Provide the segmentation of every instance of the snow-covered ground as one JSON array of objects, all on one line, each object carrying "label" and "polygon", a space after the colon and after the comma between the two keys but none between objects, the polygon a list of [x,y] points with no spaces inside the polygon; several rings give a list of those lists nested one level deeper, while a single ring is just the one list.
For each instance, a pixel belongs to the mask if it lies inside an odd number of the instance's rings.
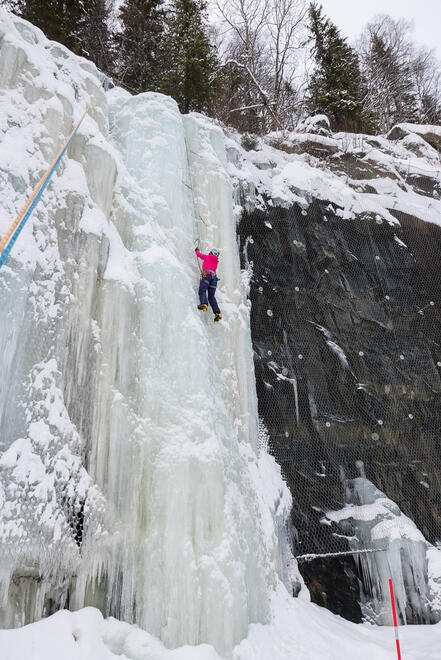
[{"label": "snow-covered ground", "polygon": [[[356,658],[360,660],[392,660],[396,658],[394,629],[390,627],[380,627],[367,624],[353,624],[327,611],[300,598],[292,599],[282,587],[273,596],[274,619],[270,625],[254,624],[250,626],[247,637],[232,650],[229,660],[341,660],[347,658]],[[0,648],[2,660],[92,660],[224,660],[211,645],[185,646],[170,650],[155,638],[139,628],[110,618],[105,620],[99,611],[93,608],[86,608],[74,613],[64,610],[42,621],[17,630],[0,631]],[[403,660],[438,660],[441,656],[441,623],[430,626],[406,626],[398,628]]]},{"label": "snow-covered ground", "polygon": [[[379,137],[357,158],[386,173],[367,181],[340,176],[339,161],[294,152],[300,143],[341,154],[348,136],[312,135],[309,123],[298,134],[269,136],[252,151],[244,151],[235,134],[226,139],[222,130],[200,116],[181,117],[173,100],[153,93],[133,97],[118,88],[105,93],[96,67],[46,39],[39,30],[1,10],[0,17],[0,234],[4,233],[86,105],[90,109],[77,137],[1,272],[0,287],[4,323],[0,324],[0,347],[3,358],[0,391],[0,619],[4,627],[17,627],[67,603],[78,612],[62,611],[30,626],[0,632],[0,660],[102,660],[117,657],[133,660],[211,660],[222,657],[246,660],[319,659],[338,660],[350,653],[363,660],[394,657],[393,629],[351,624],[309,603],[305,587],[294,600],[285,588],[302,583],[283,536],[291,499],[275,462],[260,446],[246,287],[249,274],[240,272],[234,220],[240,204],[263,204],[262,194],[282,205],[307,204],[316,196],[340,207],[343,219],[364,211],[369,217],[397,223],[388,209],[405,210],[431,222],[440,222],[440,200],[418,194],[406,180],[422,169],[439,178],[438,153],[423,140],[424,128],[395,142]],[[226,319],[217,327],[196,311],[198,272],[192,249],[200,232],[203,248],[218,247],[222,253],[219,298]],[[402,628],[403,657],[429,660],[441,657],[441,629],[438,625]],[[84,605],[95,605],[152,633],[114,619],[103,619],[98,610]],[[432,548],[429,560],[434,576],[440,575],[438,551]],[[387,501],[386,516],[394,509]],[[237,207],[232,205],[234,184]]]}]

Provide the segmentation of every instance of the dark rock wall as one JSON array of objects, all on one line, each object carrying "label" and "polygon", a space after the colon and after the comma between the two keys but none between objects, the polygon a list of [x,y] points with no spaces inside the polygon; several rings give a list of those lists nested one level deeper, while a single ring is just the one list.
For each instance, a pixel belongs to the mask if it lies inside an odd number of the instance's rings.
[{"label": "dark rock wall", "polygon": [[[344,503],[344,478],[359,476],[359,461],[363,461],[366,477],[398,504],[431,542],[441,538],[441,344],[441,228],[402,214],[395,214],[400,224],[394,225],[366,214],[344,221],[328,203],[314,200],[306,212],[296,205],[289,209],[275,208],[244,214],[238,227],[243,267],[251,266],[251,323],[260,414],[270,432],[271,450],[280,464],[293,496],[292,539],[295,555],[331,553],[347,550],[349,545],[340,530],[322,522],[324,510],[339,509]],[[354,621],[360,621],[360,589],[367,590],[351,556],[300,561],[299,565],[314,601]]]}]

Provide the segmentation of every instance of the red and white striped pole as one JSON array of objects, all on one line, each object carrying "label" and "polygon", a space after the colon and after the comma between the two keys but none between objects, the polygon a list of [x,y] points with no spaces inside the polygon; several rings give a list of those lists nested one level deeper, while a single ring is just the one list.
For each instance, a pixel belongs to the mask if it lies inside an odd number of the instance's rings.
[{"label": "red and white striped pole", "polygon": [[398,632],[398,626],[396,612],[395,602],[393,588],[392,579],[389,579],[390,592],[391,596],[392,607],[394,624],[395,635],[397,651],[398,660],[401,660],[401,653]]}]

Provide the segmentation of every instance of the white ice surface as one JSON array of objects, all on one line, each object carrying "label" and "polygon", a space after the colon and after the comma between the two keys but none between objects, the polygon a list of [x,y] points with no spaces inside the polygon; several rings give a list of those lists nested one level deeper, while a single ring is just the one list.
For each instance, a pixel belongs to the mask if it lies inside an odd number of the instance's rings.
[{"label": "white ice surface", "polygon": [[[48,606],[80,608],[89,604],[152,632],[170,647],[207,641],[226,654],[246,635],[250,623],[269,622],[271,596],[281,578],[288,586],[298,574],[286,548],[284,523],[292,501],[274,460],[258,449],[257,405],[246,284],[241,272],[236,239],[232,184],[228,172],[223,131],[199,115],[182,117],[172,98],[148,93],[133,97],[118,88],[105,95],[98,72],[84,60],[47,41],[39,30],[3,11],[0,15],[1,59],[9,65],[0,70],[2,125],[0,159],[0,230],[2,234],[85,105],[91,109],[1,274],[0,289],[5,321],[0,326],[0,346],[3,350],[3,378],[0,387],[0,502],[0,622],[9,628],[45,616]],[[221,324],[197,310],[199,275],[193,241],[200,234],[204,252],[215,246],[221,250],[219,301],[224,316]]]}]

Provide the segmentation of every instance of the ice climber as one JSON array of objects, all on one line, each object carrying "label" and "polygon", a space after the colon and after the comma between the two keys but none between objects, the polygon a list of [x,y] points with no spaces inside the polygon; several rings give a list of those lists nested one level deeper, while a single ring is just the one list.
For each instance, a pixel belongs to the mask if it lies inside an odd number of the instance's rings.
[{"label": "ice climber", "polygon": [[199,292],[200,304],[198,305],[198,309],[204,311],[208,311],[207,296],[208,292],[208,301],[215,315],[214,322],[221,320],[221,313],[215,297],[215,293],[218,280],[216,275],[216,271],[219,261],[219,257],[220,253],[218,249],[212,249],[208,255],[201,253],[199,249],[195,247],[195,250],[197,257],[203,260]]}]

